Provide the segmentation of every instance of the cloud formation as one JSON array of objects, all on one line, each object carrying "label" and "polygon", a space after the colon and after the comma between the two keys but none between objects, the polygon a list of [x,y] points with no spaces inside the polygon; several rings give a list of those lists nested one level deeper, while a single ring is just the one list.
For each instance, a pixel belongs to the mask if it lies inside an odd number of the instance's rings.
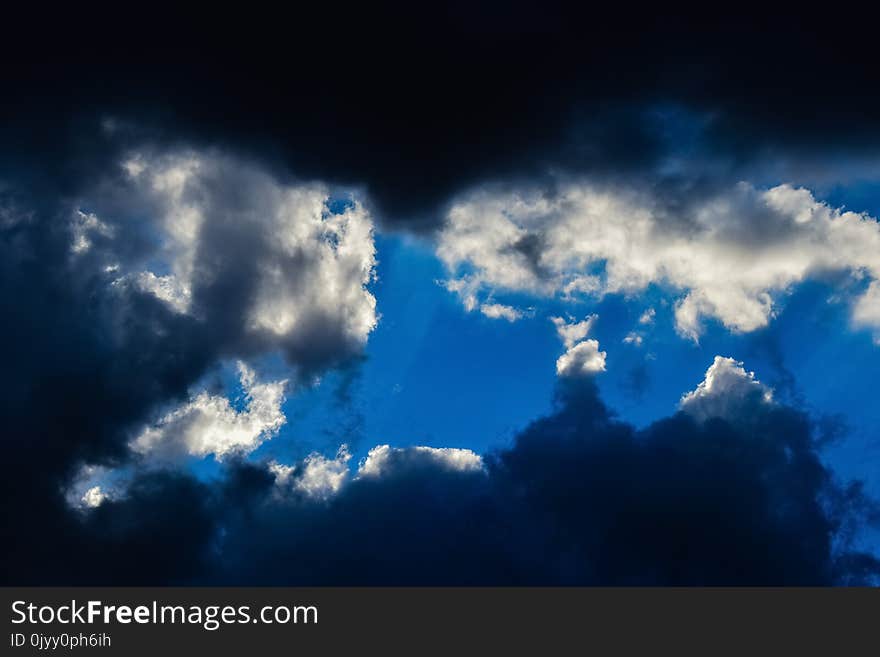
[{"label": "cloud formation", "polygon": [[567,350],[556,362],[557,375],[566,377],[583,376],[605,371],[606,352],[599,350],[599,344],[597,340],[589,339],[580,342]]},{"label": "cloud formation", "polygon": [[313,452],[304,458],[300,464],[290,466],[274,462],[269,464],[269,471],[274,475],[276,485],[283,487],[289,487],[303,493],[308,497],[325,500],[337,493],[350,476],[350,469],[348,463],[352,457],[346,445],[342,444],[334,458],[330,459],[317,452]]},{"label": "cloud formation", "polygon": [[[187,143],[199,147],[220,142],[239,153],[260,156],[316,179],[364,185],[375,199],[386,225],[424,230],[436,226],[435,210],[458,192],[485,181],[544,175],[558,169],[601,177],[639,176],[659,170],[678,171],[683,160],[695,161],[696,176],[722,169],[727,179],[749,178],[741,172],[763,167],[833,179],[876,174],[880,100],[870,25],[822,10],[729,16],[721,23],[705,13],[670,10],[638,17],[621,8],[541,7],[540,16],[531,9],[494,6],[478,10],[456,3],[435,10],[429,25],[412,14],[412,30],[395,29],[407,11],[368,9],[303,17],[303,25],[339,24],[347,36],[328,49],[324,33],[300,34],[292,44],[283,25],[249,24],[240,18],[200,39],[195,17],[171,25],[160,17],[146,17],[117,35],[73,10],[53,28],[36,19],[38,33],[22,28],[0,43],[3,58],[12,61],[38,41],[54,44],[64,58],[21,60],[6,80],[6,95],[16,100],[0,109],[0,142],[9,145],[0,159],[0,173],[26,170],[63,192],[112,158],[105,143],[108,135],[127,142],[145,134],[165,144]],[[245,32],[257,37],[245,48],[229,48]],[[832,79],[842,94],[823,93],[822,84]],[[847,34],[845,49],[828,34]],[[162,51],[149,47],[161,33]],[[89,133],[97,124],[106,135]],[[81,45],[102,43],[100,51]]]},{"label": "cloud formation", "polygon": [[[358,351],[377,322],[375,299],[365,287],[374,277],[375,257],[372,220],[360,201],[351,196],[332,198],[329,187],[315,183],[283,183],[260,167],[214,152],[143,153],[135,150],[122,162],[123,175],[103,184],[91,200],[87,193],[83,200],[101,209],[102,221],[112,227],[114,239],[108,239],[100,257],[113,274],[112,285],[119,288],[132,287],[156,297],[174,311],[204,322],[215,322],[230,331],[226,338],[241,344],[284,349],[292,361],[335,361]],[[131,238],[146,231],[144,249],[133,253],[118,243]],[[145,228],[137,215],[149,216],[151,223]]]},{"label": "cloud formation", "polygon": [[437,448],[425,446],[416,446],[404,448],[392,447],[386,444],[373,447],[358,468],[358,477],[380,477],[399,469],[415,469],[422,468],[447,470],[457,472],[474,472],[482,470],[483,465],[481,457],[469,449],[451,448]]},{"label": "cloud formation", "polygon": [[[4,563],[48,563],[53,541],[36,533],[23,539],[13,527],[29,528],[29,515],[75,541],[75,516],[92,507],[101,512],[115,503],[134,510],[139,495],[168,484],[160,494],[200,494],[204,487],[180,472],[140,473],[131,442],[146,462],[183,454],[229,457],[251,449],[281,426],[282,379],[299,383],[359,356],[376,320],[375,300],[367,287],[373,276],[375,249],[370,215],[356,194],[318,183],[295,181],[255,162],[208,150],[132,148],[110,162],[99,158],[70,179],[64,194],[24,173],[0,183],[0,305],[12,320],[0,326],[3,359],[18,375],[0,412],[4,433],[5,472],[0,504],[8,523],[3,531]],[[283,377],[266,381],[248,369],[241,372],[247,397],[241,410],[214,393],[192,393],[216,366],[229,360],[256,363],[278,354],[290,369]],[[138,508],[130,520],[169,542],[158,550],[168,557],[177,538],[149,521],[152,508]]]},{"label": "cloud formation", "polygon": [[704,380],[698,384],[697,388],[683,395],[679,405],[681,410],[699,420],[704,420],[716,417],[731,420],[743,417],[743,413],[759,406],[773,404],[772,390],[756,379],[754,372],[746,372],[742,363],[730,358],[716,356],[713,363],[706,372]]},{"label": "cloud formation", "polygon": [[[816,428],[802,412],[764,399],[762,386],[736,363],[719,357],[696,392],[700,413],[691,406],[640,431],[615,419],[599,398],[592,379],[560,379],[555,410],[517,435],[511,445],[480,457],[465,449],[374,447],[353,478],[345,474],[350,454],[343,447],[332,460],[315,454],[290,467],[231,459],[219,484],[211,488],[178,471],[137,472],[126,495],[75,512],[63,526],[71,548],[37,571],[5,572],[6,581],[75,581],[128,583],[373,584],[786,584],[872,583],[880,576],[880,561],[856,547],[859,529],[879,519],[877,508],[857,484],[842,486],[823,465],[816,450]],[[742,406],[740,414],[727,415],[730,405],[705,403],[728,396]],[[39,541],[39,524],[24,535]]]},{"label": "cloud formation", "polygon": [[605,370],[606,352],[599,350],[599,342],[594,339],[585,339],[598,317],[595,313],[578,322],[566,322],[563,318],[557,317],[551,318],[566,349],[565,353],[557,359],[556,366],[557,375],[561,377],[569,377],[588,376]]},{"label": "cloud formation", "polygon": [[710,195],[671,199],[657,193],[579,181],[562,181],[550,187],[480,188],[454,201],[438,237],[437,252],[452,275],[446,287],[460,294],[467,304],[479,303],[479,295],[500,292],[522,292],[544,297],[600,296],[613,293],[638,294],[651,285],[669,286],[677,295],[675,318],[677,332],[695,340],[702,334],[704,318],[716,319],[733,332],[748,332],[767,326],[775,313],[778,298],[803,280],[830,272],[846,272],[855,282],[865,277],[872,285],[854,301],[853,320],[880,332],[875,290],[880,271],[880,225],[872,216],[834,208],[816,200],[808,190],[783,184],[763,191],[744,183]]},{"label": "cloud formation", "polygon": [[515,322],[523,317],[523,312],[511,306],[494,303],[484,303],[480,305],[480,311],[483,315],[492,319],[504,319],[510,322]]},{"label": "cloud formation", "polygon": [[241,361],[237,365],[246,408],[237,412],[226,397],[203,392],[187,403],[162,416],[156,423],[144,429],[130,444],[134,452],[151,459],[174,459],[186,455],[201,457],[211,455],[219,460],[232,454],[246,454],[254,450],[265,440],[277,434],[287,420],[281,409],[284,398],[285,380],[257,384],[255,372]]}]

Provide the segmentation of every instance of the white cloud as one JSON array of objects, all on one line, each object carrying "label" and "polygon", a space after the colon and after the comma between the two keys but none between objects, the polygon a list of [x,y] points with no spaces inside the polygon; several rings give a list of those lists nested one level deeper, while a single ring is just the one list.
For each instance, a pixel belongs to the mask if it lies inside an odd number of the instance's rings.
[{"label": "white cloud", "polygon": [[81,510],[87,510],[96,508],[108,501],[122,497],[125,487],[126,473],[101,466],[84,464],[78,470],[64,491],[65,500],[70,507]]},{"label": "white cloud", "polygon": [[[638,330],[631,330],[623,339],[623,343],[633,345],[637,347],[641,347],[644,341],[644,333]],[[653,324],[655,319],[655,312],[654,308],[647,308],[638,319],[638,324],[641,326],[647,326]]]},{"label": "white cloud", "polygon": [[556,327],[557,332],[565,347],[570,348],[574,346],[577,342],[585,338],[598,318],[596,314],[588,315],[583,321],[567,323],[566,320],[560,317],[551,317],[551,320]]},{"label": "white cloud", "polygon": [[276,484],[280,486],[290,486],[312,498],[319,499],[328,499],[337,493],[349,477],[350,471],[348,464],[351,458],[347,445],[342,444],[337,452],[335,458],[330,459],[316,452],[311,453],[298,466],[288,466],[275,462],[271,463],[269,467],[271,472],[275,475]]},{"label": "white cloud", "polygon": [[428,465],[451,471],[466,472],[482,470],[483,465],[481,457],[470,449],[448,448],[437,448],[425,446],[417,446],[402,448],[392,447],[386,444],[371,448],[366,458],[361,461],[357,473],[358,477],[376,477],[385,476],[393,472],[395,468],[417,465]]},{"label": "white cloud", "polygon": [[713,363],[706,372],[704,380],[698,384],[696,389],[682,396],[679,408],[700,421],[715,417],[733,419],[743,416],[743,410],[746,405],[754,403],[773,404],[772,390],[756,379],[754,372],[746,371],[742,363],[731,358],[716,356]]},{"label": "white cloud", "polygon": [[[437,448],[425,446],[395,447],[386,444],[373,447],[357,466],[356,477],[369,479],[390,476],[413,468],[426,467],[456,472],[475,472],[484,470],[481,457],[471,450],[455,448]],[[352,479],[349,463],[351,454],[346,445],[342,445],[333,459],[314,452],[297,464],[289,466],[274,461],[268,465],[282,496],[285,490],[294,490],[314,499],[328,500],[339,493]]]},{"label": "white cloud", "polygon": [[871,282],[866,291],[857,301],[853,310],[853,320],[857,327],[868,327],[875,330],[875,341],[880,345],[880,282],[875,280]]},{"label": "white cloud", "polygon": [[[361,461],[356,472],[356,478],[377,478],[389,476],[412,468],[426,467],[456,472],[475,472],[483,470],[483,462],[479,455],[468,449],[415,446],[397,448],[386,444],[373,447]],[[351,454],[346,445],[342,445],[334,458],[330,459],[318,453],[312,453],[299,463],[291,466],[272,461],[269,466],[281,494],[287,489],[300,492],[314,499],[327,500],[339,493],[345,485],[352,480],[349,464]]]},{"label": "white cloud", "polygon": [[600,277],[591,275],[574,275],[562,288],[562,299],[566,301],[573,301],[578,299],[584,295],[594,295],[601,294],[602,284]]},{"label": "white cloud", "polygon": [[606,352],[600,351],[598,340],[589,339],[581,342],[568,349],[563,355],[558,358],[556,363],[557,375],[564,377],[571,377],[586,376],[605,371],[606,359]]},{"label": "white cloud", "polygon": [[139,273],[135,278],[138,288],[143,291],[151,294],[167,304],[178,313],[184,314],[188,312],[191,302],[191,291],[189,285],[182,284],[179,278],[173,275],[157,276],[151,271]]},{"label": "white cloud", "polygon": [[106,237],[112,237],[114,232],[112,228],[102,221],[94,214],[76,210],[71,223],[72,240],[71,251],[75,254],[80,254],[88,251],[92,245],[92,235],[97,234]]},{"label": "white cloud", "polygon": [[642,335],[636,332],[632,331],[623,338],[623,342],[627,344],[631,344],[638,347],[643,344],[643,339]]},{"label": "white cloud", "polygon": [[101,505],[107,498],[106,494],[102,490],[100,486],[95,486],[88,489],[83,495],[81,499],[83,506],[90,508],[95,508]]},{"label": "white cloud", "polygon": [[[675,307],[676,328],[681,334],[697,340],[705,318],[716,318],[732,331],[749,332],[767,325],[776,310],[774,298],[807,278],[825,271],[843,271],[875,280],[880,278],[880,224],[868,215],[835,209],[816,200],[808,190],[783,185],[762,191],[742,182],[725,193],[683,205],[674,215],[662,199],[638,191],[604,188],[585,182],[561,182],[551,193],[532,188],[511,192],[482,188],[454,202],[438,239],[437,253],[452,274],[446,286],[473,306],[496,291],[514,291],[570,299],[580,292],[599,296],[609,293],[637,294],[653,283],[667,284],[681,293]],[[880,294],[874,286],[854,304],[855,321],[880,331]]]},{"label": "white cloud", "polygon": [[523,317],[522,311],[510,306],[494,303],[485,303],[480,306],[480,312],[487,317],[494,319],[504,319],[510,322],[515,322]]},{"label": "white cloud", "polygon": [[213,455],[219,459],[233,453],[245,454],[254,450],[265,440],[275,435],[287,420],[280,407],[284,400],[285,380],[258,384],[253,370],[239,361],[240,382],[245,394],[246,409],[239,411],[235,410],[227,398],[202,392],[193,399],[162,417],[157,423],[148,427],[131,442],[132,450],[150,458],[163,460],[178,458],[184,455],[202,456]]},{"label": "white cloud", "polygon": [[[377,323],[375,298],[364,288],[372,278],[376,260],[372,224],[365,210],[359,205],[351,206],[341,214],[329,214],[326,205],[328,199],[326,189],[318,187],[310,190],[287,191],[275,217],[273,228],[279,241],[278,250],[261,263],[262,275],[255,305],[251,311],[251,327],[280,335],[294,333],[301,327],[307,328],[311,316],[332,317],[341,323],[346,333],[359,342],[364,342]],[[310,267],[298,269],[294,280],[283,265],[287,260],[301,258],[304,251],[309,253]]]},{"label": "white cloud", "polygon": [[556,327],[558,335],[566,348],[566,352],[558,358],[556,364],[557,376],[570,377],[586,376],[605,371],[606,352],[599,350],[599,342],[594,339],[585,339],[598,317],[595,313],[578,322],[567,322],[562,318],[552,316],[551,320]]}]

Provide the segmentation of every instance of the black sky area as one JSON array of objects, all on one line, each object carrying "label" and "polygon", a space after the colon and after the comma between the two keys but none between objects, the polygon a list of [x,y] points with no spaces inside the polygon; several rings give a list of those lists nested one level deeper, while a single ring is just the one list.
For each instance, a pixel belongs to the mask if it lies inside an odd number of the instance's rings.
[{"label": "black sky area", "polygon": [[[880,90],[871,24],[847,13],[801,8],[786,13],[740,7],[715,12],[670,10],[645,14],[635,9],[573,9],[545,3],[444,3],[441,8],[374,6],[321,11],[300,8],[288,14],[213,15],[150,7],[128,16],[82,17],[73,12],[9,22],[2,48],[5,95],[2,116],[5,169],[31,169],[36,176],[62,188],[75,184],[128,139],[231,147],[270,160],[302,177],[366,185],[386,222],[421,229],[431,228],[433,210],[455,192],[484,180],[539,175],[551,168],[602,175],[648,170],[664,150],[645,122],[645,111],[668,104],[712,117],[706,148],[737,165],[771,153],[850,152],[876,147],[880,126]],[[109,145],[96,135],[96,117],[115,120],[123,134]]]}]

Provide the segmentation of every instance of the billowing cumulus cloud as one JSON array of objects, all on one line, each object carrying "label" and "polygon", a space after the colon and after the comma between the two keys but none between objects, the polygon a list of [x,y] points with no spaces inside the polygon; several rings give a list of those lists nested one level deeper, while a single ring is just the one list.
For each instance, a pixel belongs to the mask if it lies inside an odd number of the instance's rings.
[{"label": "billowing cumulus cloud", "polygon": [[290,487],[312,498],[321,499],[326,499],[338,492],[350,476],[350,468],[348,464],[352,457],[347,446],[343,444],[338,450],[334,458],[328,458],[319,453],[314,452],[305,457],[300,464],[289,466],[275,462],[269,464],[269,470],[274,475],[276,484],[281,487]]},{"label": "billowing cumulus cloud", "polygon": [[589,339],[580,342],[567,350],[563,355],[559,357],[556,363],[557,375],[567,377],[584,376],[605,371],[606,352],[600,350],[598,340]]},{"label": "billowing cumulus cloud", "polygon": [[[744,183],[707,196],[671,200],[650,191],[564,180],[551,188],[481,189],[464,196],[452,205],[438,239],[437,253],[452,274],[447,287],[463,296],[467,303],[478,303],[480,295],[506,290],[565,299],[577,293],[599,297],[610,293],[637,294],[652,284],[670,285],[679,294],[675,308],[676,330],[694,340],[702,333],[704,318],[715,318],[732,331],[747,332],[766,326],[776,311],[776,298],[807,278],[840,271],[875,281],[880,275],[880,226],[875,218],[859,213],[835,209],[815,199],[808,190],[783,184],[763,191]],[[875,287],[855,300],[854,321],[878,330]]]},{"label": "billowing cumulus cloud", "polygon": [[[145,148],[126,154],[93,183],[53,209],[66,230],[49,230],[46,226],[56,217],[17,213],[28,220],[30,251],[47,250],[46,283],[56,287],[51,294],[79,307],[85,294],[99,309],[80,330],[102,345],[77,344],[85,356],[93,348],[93,368],[71,376],[114,391],[121,416],[108,422],[106,435],[96,434],[84,418],[81,432],[103,446],[77,455],[62,466],[72,479],[62,485],[70,506],[92,506],[126,493],[132,474],[122,460],[128,450],[150,463],[179,461],[185,456],[225,458],[248,453],[279,432],[286,420],[281,409],[288,380],[258,381],[256,373],[242,362],[238,366],[243,397],[240,410],[224,396],[196,390],[208,368],[230,356],[250,357],[280,351],[296,373],[304,377],[357,355],[377,321],[374,298],[366,288],[374,275],[375,253],[371,219],[361,203],[349,194],[333,197],[329,188],[319,183],[284,182],[260,166],[213,151],[159,150]],[[59,258],[50,252],[65,247],[70,257]],[[75,422],[63,430],[76,435],[80,430]],[[44,312],[31,317],[36,324],[47,320]],[[37,377],[40,367],[32,361],[29,367]],[[97,395],[88,404],[101,405]]]},{"label": "billowing cumulus cloud", "polygon": [[[350,196],[333,199],[327,186],[315,183],[282,183],[260,167],[214,152],[133,153],[123,161],[121,174],[94,191],[94,200],[85,193],[83,201],[101,208],[102,221],[114,231],[100,257],[112,268],[112,286],[135,288],[160,299],[174,311],[202,321],[222,321],[230,339],[243,345],[285,349],[293,361],[342,359],[362,347],[377,321],[375,297],[365,288],[374,276],[375,256],[372,221],[360,201]],[[124,241],[139,237],[147,243],[134,253]],[[152,220],[145,227],[139,214]]]},{"label": "billowing cumulus cloud", "polygon": [[698,420],[705,420],[717,417],[732,420],[742,416],[744,412],[761,405],[773,403],[772,390],[756,379],[754,372],[746,372],[742,362],[716,355],[713,363],[706,372],[704,380],[693,390],[683,395],[680,402],[680,409]]},{"label": "billowing cumulus cloud", "polygon": [[95,486],[88,489],[83,495],[80,502],[87,507],[92,508],[98,507],[106,499],[106,495],[102,490],[100,486]]},{"label": "billowing cumulus cloud", "polygon": [[598,341],[594,339],[585,339],[598,317],[594,314],[578,322],[566,322],[563,318],[557,317],[551,318],[566,349],[565,353],[557,359],[556,365],[557,375],[563,377],[571,377],[588,376],[605,370],[606,352],[600,351]]}]

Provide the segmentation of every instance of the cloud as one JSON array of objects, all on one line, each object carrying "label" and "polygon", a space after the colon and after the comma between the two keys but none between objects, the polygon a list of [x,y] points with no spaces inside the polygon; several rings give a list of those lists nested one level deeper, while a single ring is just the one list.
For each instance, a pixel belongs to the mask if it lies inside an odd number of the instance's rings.
[{"label": "cloud", "polygon": [[212,455],[219,460],[232,454],[246,454],[257,448],[261,443],[277,434],[286,421],[282,407],[286,380],[258,384],[255,372],[241,361],[237,365],[246,408],[240,412],[234,409],[227,398],[202,392],[190,401],[168,413],[138,435],[130,445],[135,452],[151,459],[167,460],[189,455],[200,457]]},{"label": "cloud", "polygon": [[347,445],[342,444],[337,452],[335,458],[330,459],[316,452],[310,453],[298,466],[287,466],[276,462],[270,463],[269,469],[275,477],[276,484],[280,486],[290,486],[294,489],[312,498],[325,500],[338,493],[349,477],[350,471],[348,464],[351,458]]},{"label": "cloud", "polygon": [[[376,302],[366,287],[373,277],[376,262],[371,218],[360,202],[352,197],[345,198],[340,209],[330,210],[331,192],[327,186],[315,183],[284,184],[257,166],[214,152],[186,152],[156,153],[135,151],[123,163],[126,180],[102,187],[94,205],[106,207],[104,214],[123,238],[134,229],[129,216],[140,212],[151,217],[154,247],[126,259],[111,241],[104,257],[117,265],[116,287],[130,283],[168,304],[172,310],[209,322],[225,310],[221,322],[233,333],[227,337],[242,343],[261,343],[286,349],[294,362],[316,358],[334,361],[358,350],[377,323]],[[126,194],[124,206],[112,200],[118,194]]]},{"label": "cloud", "polygon": [[97,217],[93,214],[83,212],[77,209],[71,222],[72,241],[71,250],[74,254],[78,254],[88,251],[92,245],[92,236],[96,234],[103,237],[112,237],[113,231]]},{"label": "cloud", "polygon": [[85,464],[81,466],[63,491],[66,504],[72,509],[90,509],[95,508],[108,501],[118,499],[124,496],[127,485],[129,473],[122,470],[116,470],[106,467]]},{"label": "cloud", "polygon": [[[857,484],[839,484],[817,453],[817,427],[801,411],[765,400],[762,386],[736,362],[717,358],[696,394],[704,408],[709,397],[727,410],[740,403],[739,415],[695,416],[692,406],[639,430],[615,418],[599,399],[593,379],[560,379],[555,409],[518,433],[510,443],[481,457],[465,449],[376,446],[359,466],[355,477],[344,474],[350,457],[343,447],[333,459],[314,454],[293,467],[228,459],[222,477],[210,488],[181,473],[137,472],[126,495],[78,512],[52,529],[63,532],[71,549],[29,571],[30,559],[20,561],[6,581],[248,584],[519,584],[664,585],[877,583],[880,559],[857,549],[860,532],[877,516],[877,506]],[[39,523],[24,540],[37,540],[43,525]]]},{"label": "cloud", "polygon": [[[203,582],[362,584],[815,584],[869,582],[880,574],[880,562],[854,548],[852,529],[869,517],[873,505],[858,488],[838,486],[817,455],[808,418],[797,411],[749,395],[749,416],[702,422],[683,412],[639,430],[615,420],[600,401],[592,380],[561,381],[556,410],[519,433],[512,444],[480,459],[464,450],[376,447],[353,478],[328,496],[277,496],[273,477],[258,464],[234,464],[225,484],[213,491],[206,521],[223,527],[223,537],[194,571]],[[130,500],[102,506],[82,521],[114,524],[116,513],[127,517]],[[136,503],[144,506],[157,491],[140,491]]]},{"label": "cloud", "polygon": [[82,504],[87,507],[93,508],[100,506],[106,498],[106,496],[100,486],[95,486],[88,489],[83,495],[81,499]]},{"label": "cloud", "polygon": [[[75,536],[76,515],[132,508],[132,519],[169,545],[154,544],[146,553],[170,555],[174,538],[147,517],[160,511],[138,506],[141,495],[167,484],[156,496],[179,492],[177,503],[207,504],[203,487],[166,461],[185,455],[211,454],[228,462],[268,437],[281,421],[279,381],[243,380],[251,396],[240,409],[233,401],[197,388],[220,363],[238,360],[254,363],[277,357],[289,368],[284,377],[297,384],[358,358],[376,320],[375,300],[368,288],[375,263],[372,220],[358,193],[315,182],[299,182],[269,166],[216,151],[126,143],[124,151],[84,153],[80,164],[56,180],[31,176],[26,167],[0,183],[0,303],[16,321],[0,324],[4,362],[18,374],[0,414],[6,432],[4,486],[0,507],[10,526],[29,527],[30,514],[62,536]],[[43,535],[38,544],[3,534],[4,561],[47,563],[53,539]],[[197,525],[176,531],[194,535],[207,526]],[[130,444],[135,440],[144,454],[133,453]]]},{"label": "cloud", "polygon": [[551,317],[551,321],[555,325],[557,332],[565,347],[569,349],[587,336],[599,316],[593,314],[588,316],[583,320],[579,322],[566,322],[562,317]]},{"label": "cloud", "polygon": [[[198,41],[186,29],[163,40],[163,51],[147,58],[122,35],[108,35],[94,20],[52,37],[68,59],[53,69],[37,61],[22,62],[5,92],[21,101],[4,109],[0,142],[11,145],[0,159],[0,173],[26,170],[66,191],[104,162],[109,138],[129,142],[145,135],[162,143],[222,144],[237,152],[273,159],[307,177],[361,184],[370,191],[389,226],[426,230],[436,226],[435,210],[457,192],[488,180],[538,176],[560,169],[600,177],[641,176],[681,168],[681,160],[695,160],[695,177],[765,166],[834,178],[875,173],[880,103],[869,26],[858,26],[845,15],[765,13],[760,22],[733,16],[707,34],[705,21],[692,15],[636,18],[620,11],[553,10],[553,16],[536,20],[533,11],[499,21],[497,11],[469,13],[445,9],[434,16],[432,29],[387,33],[394,17],[368,10],[347,18],[349,38],[329,52],[319,34],[286,44],[284,27],[253,26],[264,37],[245,53],[222,40]],[[12,35],[1,44],[7,61],[30,46],[33,35]],[[849,97],[817,93],[817,80],[833,80]],[[100,59],[78,45],[101,42],[110,56]],[[397,65],[401,51],[422,75],[417,78]],[[623,39],[603,26],[625,23],[631,38]],[[160,31],[161,21],[142,25],[145,39]],[[837,47],[827,34],[847,33],[847,48]],[[312,24],[340,21],[340,16],[311,20]],[[337,82],[339,70],[349,71],[344,85]],[[309,62],[309,66],[290,67],[291,61]],[[287,86],[268,82],[286,78]]]},{"label": "cloud", "polygon": [[[68,505],[74,508],[94,508],[111,499],[124,498],[141,470],[164,469],[185,469],[188,457],[200,458],[210,456],[219,462],[248,455],[266,441],[276,436],[287,420],[282,409],[288,383],[286,379],[268,382],[257,382],[255,371],[240,360],[237,365],[241,390],[240,398],[232,400],[224,396],[200,392],[185,403],[167,412],[141,429],[128,445],[133,457],[130,462],[120,459],[114,467],[89,463],[82,464],[66,488],[65,497]],[[324,495],[327,489],[335,490],[339,484],[334,480],[333,466],[346,472],[347,450],[343,445],[335,462],[315,454],[306,458],[299,468],[273,465],[273,470],[279,483],[285,482],[293,471],[297,469],[299,489],[314,496]],[[243,406],[239,411],[233,404]]]},{"label": "cloud", "polygon": [[557,375],[563,377],[569,377],[588,376],[605,370],[606,352],[600,351],[598,341],[593,339],[585,339],[598,317],[595,313],[578,322],[566,322],[563,318],[557,317],[551,318],[567,351],[557,359],[556,365]]},{"label": "cloud", "polygon": [[600,351],[598,341],[589,339],[578,343],[566,351],[566,353],[559,357],[556,363],[557,375],[565,377],[586,376],[605,371],[606,352]]},{"label": "cloud", "polygon": [[631,331],[623,338],[623,342],[627,344],[632,344],[638,347],[642,345],[643,341],[642,335],[636,332]]},{"label": "cloud", "polygon": [[419,468],[435,468],[459,472],[474,472],[482,470],[483,466],[481,457],[469,449],[449,448],[437,448],[425,446],[416,446],[404,448],[392,447],[386,444],[373,447],[365,458],[359,465],[357,473],[359,477],[375,477],[386,476],[397,470]]},{"label": "cloud", "polygon": [[853,310],[852,318],[855,325],[859,327],[866,327],[874,329],[875,341],[880,343],[880,282],[874,280],[869,285],[865,293],[857,300]]},{"label": "cloud", "polygon": [[732,420],[742,417],[748,410],[773,403],[772,390],[756,379],[754,372],[747,372],[743,367],[743,363],[730,358],[716,356],[713,363],[706,372],[704,380],[698,384],[697,388],[683,395],[679,405],[681,410],[699,420],[705,420],[713,418],[721,418]]},{"label": "cloud", "polygon": [[515,322],[523,317],[522,311],[510,306],[494,303],[489,304],[485,303],[480,305],[480,312],[487,317],[494,319],[498,319],[503,318],[510,322]]},{"label": "cloud", "polygon": [[[626,344],[630,344],[636,347],[641,347],[644,341],[644,331],[632,330],[623,338],[622,342]],[[653,324],[655,320],[655,309],[652,307],[644,311],[638,320],[639,326],[648,326]]]},{"label": "cloud", "polygon": [[[637,294],[653,284],[669,286],[680,294],[675,306],[676,329],[683,335],[696,340],[702,332],[704,318],[715,318],[732,331],[749,332],[766,326],[776,311],[776,298],[808,278],[841,271],[875,281],[880,275],[880,227],[873,216],[833,208],[815,199],[808,190],[783,184],[763,191],[744,183],[706,196],[686,196],[673,200],[655,192],[576,181],[561,181],[551,187],[483,188],[462,196],[452,204],[435,248],[451,274],[448,288],[459,293],[465,289],[470,303],[477,303],[481,295],[498,291],[530,293],[536,296],[570,298],[575,288],[597,297],[610,293]],[[874,286],[854,302],[855,323],[877,329]],[[588,275],[591,285],[580,284]]]},{"label": "cloud", "polygon": [[[178,278],[173,275],[158,276],[149,270],[138,274],[133,278],[138,289],[151,295],[165,303],[176,312],[185,314],[189,311],[192,300],[191,290],[188,285],[181,284]],[[125,283],[127,279],[118,279],[113,282],[114,286]],[[118,271],[118,265],[114,265],[110,271],[114,272]]]}]

